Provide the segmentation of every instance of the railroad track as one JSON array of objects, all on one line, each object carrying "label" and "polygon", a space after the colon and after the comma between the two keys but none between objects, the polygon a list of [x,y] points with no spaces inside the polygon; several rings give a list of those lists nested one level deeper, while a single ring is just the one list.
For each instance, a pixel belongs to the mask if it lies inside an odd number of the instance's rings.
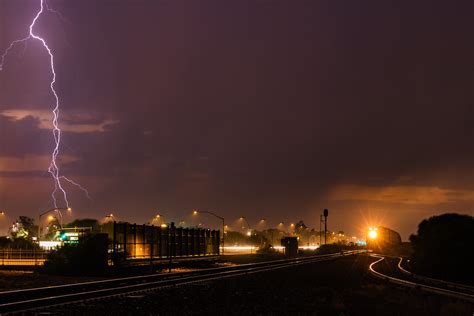
[{"label": "railroad track", "polygon": [[371,255],[379,259],[371,264],[370,264],[369,269],[370,273],[378,278],[395,284],[424,291],[438,294],[458,299],[469,302],[474,303],[474,287],[454,283],[425,277],[414,274],[408,271],[402,267],[403,258],[399,257],[397,268],[400,274],[406,277],[398,277],[390,276],[375,270],[375,266],[384,260],[386,256],[378,255]]},{"label": "railroad track", "polygon": [[341,257],[361,253],[365,251],[349,251],[341,253],[279,260],[257,263],[246,264],[228,267],[211,268],[187,272],[147,275],[88,282],[72,284],[19,290],[0,292],[0,315],[39,309],[43,308],[106,298],[142,293],[168,287],[202,282],[285,268],[300,265],[335,259]]}]

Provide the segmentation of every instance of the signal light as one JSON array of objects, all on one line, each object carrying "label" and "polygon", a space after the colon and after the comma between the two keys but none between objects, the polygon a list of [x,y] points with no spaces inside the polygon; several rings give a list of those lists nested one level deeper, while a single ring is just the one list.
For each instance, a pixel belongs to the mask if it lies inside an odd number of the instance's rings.
[{"label": "signal light", "polygon": [[59,236],[60,240],[65,241],[67,238],[66,232],[65,231],[61,231]]}]

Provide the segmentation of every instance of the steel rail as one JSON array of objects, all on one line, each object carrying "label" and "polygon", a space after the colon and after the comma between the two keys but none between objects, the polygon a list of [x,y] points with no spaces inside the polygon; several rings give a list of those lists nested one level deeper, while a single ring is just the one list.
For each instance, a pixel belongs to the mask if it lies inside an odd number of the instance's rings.
[{"label": "steel rail", "polygon": [[[100,299],[119,296],[126,294],[132,294],[146,292],[157,289],[167,287],[207,281],[272,270],[321,261],[335,259],[344,256],[360,253],[360,251],[351,251],[346,253],[315,256],[301,258],[287,259],[229,267],[213,268],[190,272],[179,273],[175,273],[164,275],[156,275],[162,277],[161,279],[153,280],[148,276],[140,276],[106,280],[86,282],[78,284],[64,285],[31,289],[19,290],[4,292],[0,292],[0,313],[18,312],[43,308],[47,307],[81,302],[93,299]],[[48,293],[48,289],[58,289],[79,290],[73,292],[60,294]],[[5,298],[13,294],[20,294],[24,298],[19,299],[14,297],[10,297],[11,301],[5,302]],[[91,287],[95,285],[103,286],[105,284],[110,286],[102,288],[83,289],[81,286]],[[35,297],[25,298],[25,296],[33,293],[37,295],[40,291],[43,294],[39,297]],[[130,283],[130,282],[142,281],[138,283]]]},{"label": "steel rail", "polygon": [[226,267],[208,268],[187,272],[180,272],[161,274],[143,275],[102,280],[84,282],[60,285],[49,286],[33,288],[13,290],[0,292],[0,300],[3,300],[10,296],[18,294],[25,295],[30,295],[35,293],[39,293],[45,297],[47,291],[62,290],[69,290],[82,287],[102,285],[107,285],[115,283],[120,283],[133,281],[142,282],[157,279],[168,279],[176,276],[181,277],[187,275],[191,275],[216,272],[223,270],[241,269],[247,267],[254,267],[272,264],[276,264],[280,262],[287,262],[301,260],[310,260],[316,257],[319,258],[321,257],[334,256],[334,254],[328,254],[324,255],[287,259],[283,259],[254,263],[249,263]]},{"label": "steel rail", "polygon": [[424,284],[412,282],[410,281],[397,278],[383,274],[375,270],[374,266],[385,259],[385,257],[376,255],[371,255],[374,257],[379,259],[369,265],[369,272],[376,277],[389,282],[411,288],[422,290],[429,292],[451,297],[471,302],[474,302],[474,295],[466,293],[440,288]]},{"label": "steel rail", "polygon": [[463,284],[456,283],[439,279],[436,279],[416,274],[410,271],[409,271],[402,267],[402,262],[404,258],[400,257],[399,258],[398,269],[403,273],[412,277],[419,280],[444,286],[445,286],[452,289],[474,293],[474,287]]}]

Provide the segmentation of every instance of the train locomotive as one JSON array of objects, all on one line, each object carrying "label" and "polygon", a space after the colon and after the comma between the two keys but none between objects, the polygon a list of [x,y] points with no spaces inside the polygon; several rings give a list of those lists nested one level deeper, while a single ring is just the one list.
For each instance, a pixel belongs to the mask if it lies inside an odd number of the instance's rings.
[{"label": "train locomotive", "polygon": [[392,247],[397,246],[401,244],[401,237],[399,233],[395,231],[388,228],[381,226],[376,227],[369,227],[366,238],[368,248],[377,251],[386,250]]}]

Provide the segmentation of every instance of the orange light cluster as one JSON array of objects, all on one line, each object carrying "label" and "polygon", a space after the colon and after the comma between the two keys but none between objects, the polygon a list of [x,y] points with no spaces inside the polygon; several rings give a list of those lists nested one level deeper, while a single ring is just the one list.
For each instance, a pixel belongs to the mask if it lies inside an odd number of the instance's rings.
[{"label": "orange light cluster", "polygon": [[371,239],[376,239],[378,234],[377,231],[378,229],[375,227],[369,227],[368,236]]}]

